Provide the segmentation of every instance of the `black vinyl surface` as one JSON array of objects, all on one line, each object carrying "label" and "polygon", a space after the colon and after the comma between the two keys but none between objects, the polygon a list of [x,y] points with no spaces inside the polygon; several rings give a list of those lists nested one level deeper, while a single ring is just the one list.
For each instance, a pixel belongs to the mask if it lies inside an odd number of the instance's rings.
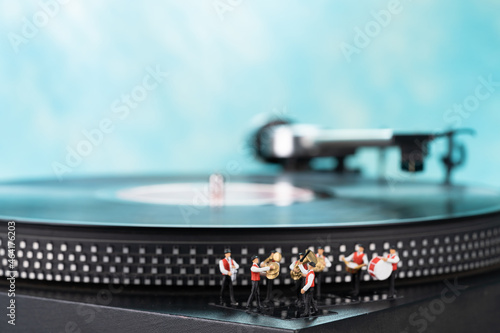
[{"label": "black vinyl surface", "polygon": [[371,180],[353,175],[339,176],[327,173],[298,173],[275,176],[248,176],[232,177],[228,183],[247,184],[285,184],[313,191],[316,195],[312,201],[280,206],[269,204],[245,206],[227,206],[215,208],[198,204],[203,202],[203,188],[193,190],[192,199],[183,204],[162,205],[124,200],[117,195],[121,191],[139,187],[167,184],[199,184],[207,181],[208,177],[130,177],[100,178],[59,181],[23,181],[0,184],[0,219],[46,224],[140,227],[215,228],[259,228],[324,227],[372,225],[411,222],[469,216],[500,210],[500,194],[494,190],[470,186],[445,186],[440,184],[408,182],[399,179]]}]

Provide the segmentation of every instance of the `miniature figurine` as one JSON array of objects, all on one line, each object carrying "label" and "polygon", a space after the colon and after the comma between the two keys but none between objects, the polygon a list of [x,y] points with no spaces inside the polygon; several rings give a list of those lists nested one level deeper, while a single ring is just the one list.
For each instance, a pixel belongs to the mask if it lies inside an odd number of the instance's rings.
[{"label": "miniature figurine", "polygon": [[235,306],[239,303],[234,299],[233,284],[233,279],[235,279],[236,273],[240,266],[231,258],[231,250],[226,248],[225,252],[225,258],[219,261],[219,267],[222,274],[221,286],[220,295],[220,304],[224,306],[224,293],[227,286],[229,289],[231,305]]},{"label": "miniature figurine", "polygon": [[318,258],[318,262],[314,270],[314,271],[316,275],[316,287],[317,299],[320,299],[321,295],[321,287],[323,275],[322,273],[326,267],[327,268],[328,268],[332,266],[331,262],[330,261],[324,253],[324,249],[321,245],[317,249],[316,257]]},{"label": "miniature figurine", "polygon": [[[301,272],[298,266],[301,262],[302,258],[303,260],[304,255],[303,253],[299,253],[299,259],[295,261],[289,266],[291,278],[295,281],[295,285],[294,287],[296,291],[296,295],[297,299],[296,298],[295,305],[298,307],[302,307],[304,304],[304,297],[301,293],[301,290],[304,285],[304,280]],[[304,263],[301,265],[306,269],[307,269],[307,265]]]},{"label": "miniature figurine", "polygon": [[308,270],[304,269],[303,265],[297,265],[301,271],[305,276],[306,281],[304,286],[301,290],[301,294],[304,294],[305,307],[304,311],[301,315],[301,317],[308,317],[312,315],[316,315],[318,313],[318,309],[315,300],[314,300],[315,274],[313,270],[317,265],[313,262],[307,262]]},{"label": "miniature figurine", "polygon": [[271,267],[268,266],[260,268],[258,265],[259,261],[259,257],[255,255],[251,260],[252,261],[251,274],[252,287],[250,295],[248,299],[246,309],[250,311],[250,309],[254,296],[257,302],[257,310],[261,309],[260,295],[259,282],[261,278],[260,273],[263,272],[269,271]]},{"label": "miniature figurine", "polygon": [[364,246],[358,243],[357,250],[346,258],[342,258],[346,266],[346,270],[351,273],[353,288],[352,295],[356,298],[359,294],[359,286],[360,282],[361,268],[368,265],[368,260],[367,256],[364,252]]},{"label": "miniature figurine", "polygon": [[281,254],[275,250],[272,250],[270,255],[261,265],[261,267],[273,265],[275,269],[272,269],[272,272],[276,272],[278,274],[266,274],[267,282],[267,289],[266,298],[263,303],[272,303],[272,294],[273,282],[272,280],[276,278],[279,274],[279,270],[280,266],[279,262],[281,259]]},{"label": "miniature figurine", "polygon": [[397,270],[398,264],[400,261],[400,259],[396,251],[396,246],[394,245],[390,245],[390,252],[387,256],[381,259],[384,261],[392,264],[392,272],[389,278],[389,290],[388,297],[390,298],[394,298],[395,294],[395,279],[397,274]]}]

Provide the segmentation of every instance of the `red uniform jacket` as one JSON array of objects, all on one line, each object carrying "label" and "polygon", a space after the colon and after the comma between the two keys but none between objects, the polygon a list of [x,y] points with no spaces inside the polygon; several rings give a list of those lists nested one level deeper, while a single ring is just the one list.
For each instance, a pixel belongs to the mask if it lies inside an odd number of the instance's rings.
[{"label": "red uniform jacket", "polygon": [[[398,265],[397,263],[393,263],[392,265],[393,271],[397,270]],[[388,254],[387,257],[387,258],[392,259],[393,259],[397,256],[395,255]]]},{"label": "red uniform jacket", "polygon": [[353,256],[353,262],[354,262],[359,265],[363,264],[363,256],[366,254],[364,253],[363,252],[360,256],[356,251]]},{"label": "red uniform jacket", "polygon": [[306,285],[309,278],[309,277],[312,273],[313,277],[312,284],[311,283],[311,288],[315,287],[315,281],[314,283],[315,275],[314,271],[310,271],[306,276]]},{"label": "red uniform jacket", "polygon": [[[255,272],[251,271],[251,280],[254,281],[260,281],[261,277],[260,276],[260,272]],[[252,267],[260,268],[259,267],[257,264],[253,263]]]},{"label": "red uniform jacket", "polygon": [[[223,260],[222,258],[224,269],[227,269],[225,270],[229,271],[231,270],[229,266],[229,264],[226,258],[224,258]],[[231,263],[234,267],[234,261],[235,260],[231,259]],[[222,275],[224,275],[223,273]]]}]

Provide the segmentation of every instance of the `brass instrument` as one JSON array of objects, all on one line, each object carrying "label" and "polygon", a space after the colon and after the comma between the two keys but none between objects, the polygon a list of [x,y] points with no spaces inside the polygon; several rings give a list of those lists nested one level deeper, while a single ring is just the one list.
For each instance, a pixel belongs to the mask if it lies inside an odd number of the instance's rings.
[{"label": "brass instrument", "polygon": [[314,253],[309,250],[308,249],[303,259],[302,260],[303,263],[314,262],[317,266],[318,262],[318,259]]},{"label": "brass instrument", "polygon": [[[280,267],[279,262],[281,261],[282,257],[281,253],[276,252],[272,254],[269,257],[261,263],[261,267],[270,267],[270,270],[266,272],[266,278],[269,279],[274,279],[279,276]],[[275,260],[272,263],[271,260]]]},{"label": "brass instrument", "polygon": [[299,268],[298,270],[298,265],[300,262],[301,261],[297,260],[294,267],[295,268],[290,271],[291,278],[296,281],[302,278],[302,273]]},{"label": "brass instrument", "polygon": [[313,262],[318,265],[318,259],[315,255],[314,253],[309,250],[307,250],[306,255],[301,259],[297,260],[297,261],[294,268],[290,273],[293,280],[298,280],[303,277],[302,276],[302,272],[299,270],[297,273],[296,268],[297,268],[299,264],[305,264],[309,262]]},{"label": "brass instrument", "polygon": [[318,261],[317,259],[316,267],[313,268],[313,271],[318,273],[323,271],[326,267],[326,263],[323,257],[317,257]]}]

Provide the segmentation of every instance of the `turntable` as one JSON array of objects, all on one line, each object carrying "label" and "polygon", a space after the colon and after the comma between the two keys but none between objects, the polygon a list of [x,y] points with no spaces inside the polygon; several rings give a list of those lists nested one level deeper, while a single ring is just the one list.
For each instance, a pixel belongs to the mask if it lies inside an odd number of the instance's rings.
[{"label": "turntable", "polygon": [[[230,165],[221,174],[193,176],[141,176],[74,179],[65,181],[43,180],[4,182],[0,187],[0,239],[2,263],[0,274],[4,282],[11,275],[8,258],[9,248],[13,247],[17,262],[16,275],[17,328],[27,331],[63,331],[78,332],[118,330],[123,332],[177,330],[260,331],[328,331],[352,328],[355,322],[375,331],[381,329],[414,331],[424,327],[430,331],[472,327],[471,318],[480,319],[486,329],[499,323],[491,314],[500,291],[500,193],[494,189],[452,184],[452,170],[464,162],[465,148],[456,142],[456,134],[471,133],[467,130],[439,133],[399,133],[389,130],[340,131],[293,124],[279,120],[258,129],[252,140],[253,149],[264,162],[280,165],[284,171],[273,175],[240,175]],[[283,256],[280,274],[273,281],[277,295],[276,306],[264,315],[249,314],[238,309],[209,306],[218,296],[220,276],[216,267],[226,247],[231,247],[233,256],[241,265],[235,282],[236,296],[248,295],[250,258],[254,253],[262,256],[277,248]],[[448,154],[442,159],[446,175],[443,183],[365,178],[360,172],[349,170],[343,162],[361,146],[380,150],[397,149],[401,151],[401,168],[409,173],[423,171],[430,142],[444,138],[448,141]],[[294,319],[289,310],[292,280],[287,267],[303,249],[323,246],[334,266],[324,272],[324,299],[319,303],[323,315],[313,319]],[[341,266],[340,256],[350,253],[357,243],[363,243],[370,258],[385,253],[390,244],[396,244],[403,264],[398,271],[398,299],[389,302],[383,292],[385,284],[373,281],[368,274],[363,274],[362,301],[355,302],[344,294],[351,277]],[[418,311],[446,293],[442,290],[455,290],[458,295],[439,314],[440,320],[425,319]],[[318,157],[329,157],[337,162],[332,170],[313,170],[311,162]],[[465,314],[461,307],[479,297],[482,302]],[[15,221],[15,242],[8,243],[8,224]],[[8,303],[9,296],[3,291],[0,296],[3,305]],[[3,331],[13,328],[4,321],[0,325]]]}]

